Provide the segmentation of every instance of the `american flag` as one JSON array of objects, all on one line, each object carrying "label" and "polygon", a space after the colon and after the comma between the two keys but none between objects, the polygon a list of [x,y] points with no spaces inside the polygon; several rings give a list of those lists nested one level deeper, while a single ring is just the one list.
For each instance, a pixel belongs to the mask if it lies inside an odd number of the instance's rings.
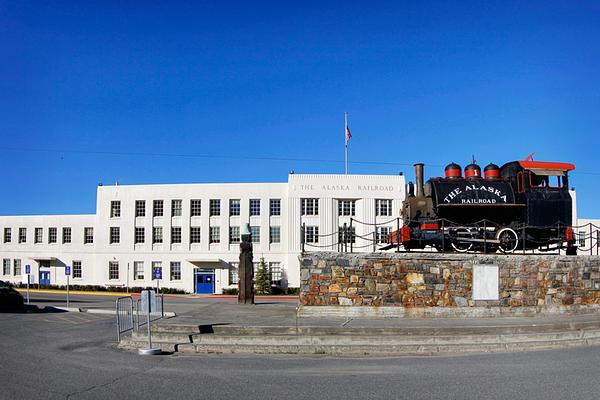
[{"label": "american flag", "polygon": [[346,144],[347,144],[352,136],[352,135],[348,127],[346,125]]}]

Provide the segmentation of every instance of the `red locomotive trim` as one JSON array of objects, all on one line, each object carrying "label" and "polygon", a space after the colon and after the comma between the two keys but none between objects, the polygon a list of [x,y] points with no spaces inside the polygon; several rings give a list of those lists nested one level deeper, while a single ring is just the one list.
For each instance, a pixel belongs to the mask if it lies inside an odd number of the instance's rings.
[{"label": "red locomotive trim", "polygon": [[479,171],[475,169],[468,169],[466,170],[465,171],[465,177],[480,177],[480,171]]},{"label": "red locomotive trim", "polygon": [[410,227],[406,226],[403,226],[400,231],[401,235],[401,242],[403,243],[408,242],[411,240],[410,235]]},{"label": "red locomotive trim", "polygon": [[420,225],[420,229],[423,230],[439,230],[439,224],[437,223],[423,223]]},{"label": "red locomotive trim", "polygon": [[485,178],[486,177],[493,177],[495,178],[500,176],[500,171],[498,170],[487,170],[489,171],[484,171]]},{"label": "red locomotive trim", "polygon": [[528,169],[551,169],[565,171],[570,171],[575,169],[575,165],[570,163],[554,162],[532,161],[518,161],[521,167]]},{"label": "red locomotive trim", "polygon": [[448,177],[460,177],[461,175],[461,170],[459,169],[447,169],[445,172],[445,176]]}]

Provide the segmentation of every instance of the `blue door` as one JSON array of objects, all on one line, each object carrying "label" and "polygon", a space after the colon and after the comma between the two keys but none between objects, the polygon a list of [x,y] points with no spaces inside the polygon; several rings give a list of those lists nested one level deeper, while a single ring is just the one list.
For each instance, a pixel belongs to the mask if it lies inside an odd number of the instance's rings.
[{"label": "blue door", "polygon": [[198,273],[196,276],[196,294],[214,294],[214,273]]},{"label": "blue door", "polygon": [[39,284],[42,285],[49,285],[51,284],[50,277],[50,271],[40,271],[39,274],[40,274],[39,279]]}]

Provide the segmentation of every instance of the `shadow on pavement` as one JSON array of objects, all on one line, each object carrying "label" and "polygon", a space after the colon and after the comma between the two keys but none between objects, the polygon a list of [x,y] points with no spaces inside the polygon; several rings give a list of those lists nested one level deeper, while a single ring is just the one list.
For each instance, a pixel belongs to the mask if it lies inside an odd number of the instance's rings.
[{"label": "shadow on pavement", "polygon": [[[32,303],[59,303],[62,301],[59,299],[40,299],[36,298],[31,300]],[[71,303],[97,303],[97,301],[83,300],[79,300],[79,299],[75,301],[71,299]]]},{"label": "shadow on pavement", "polygon": [[67,311],[50,306],[46,306],[43,308],[39,308],[38,306],[29,304],[29,305],[26,304],[22,306],[12,307],[4,307],[0,308],[0,313],[13,313],[17,314],[30,313],[65,313],[69,311]]},{"label": "shadow on pavement", "polygon": [[230,323],[217,323],[213,324],[199,325],[199,333],[202,334],[210,334],[214,333],[214,331],[213,327],[215,326],[219,326],[230,325]]}]

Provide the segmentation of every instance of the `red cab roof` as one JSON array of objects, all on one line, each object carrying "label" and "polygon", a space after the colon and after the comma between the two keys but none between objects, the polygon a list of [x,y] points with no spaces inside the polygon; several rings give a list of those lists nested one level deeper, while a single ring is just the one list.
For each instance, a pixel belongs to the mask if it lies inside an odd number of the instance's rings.
[{"label": "red cab roof", "polygon": [[569,163],[555,162],[533,161],[518,161],[520,165],[524,168],[529,169],[542,169],[551,170],[570,171],[575,169],[574,164]]}]

